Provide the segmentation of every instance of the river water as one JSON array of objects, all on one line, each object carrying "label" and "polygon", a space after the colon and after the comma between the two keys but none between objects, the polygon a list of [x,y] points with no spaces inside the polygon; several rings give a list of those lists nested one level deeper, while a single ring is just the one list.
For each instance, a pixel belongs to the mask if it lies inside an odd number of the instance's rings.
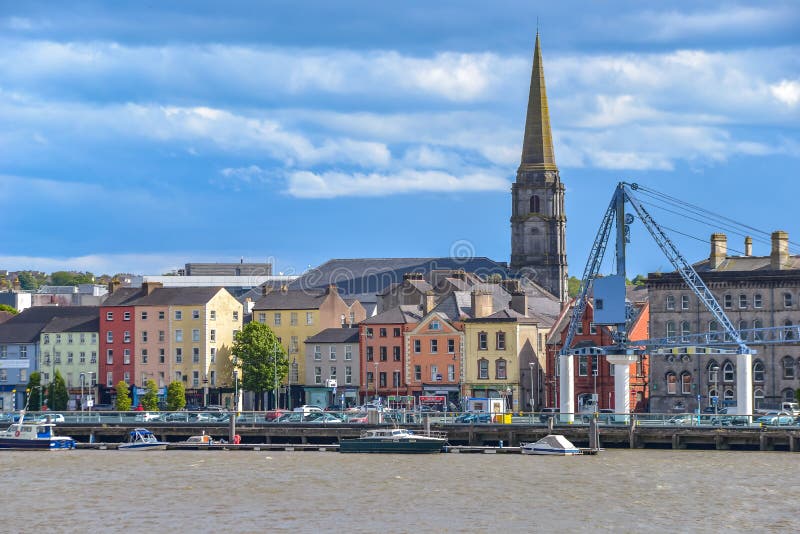
[{"label": "river water", "polygon": [[608,450],[596,456],[558,458],[500,454],[380,455],[344,455],[332,452],[175,451],[128,452],[87,450],[55,452],[1,452],[0,461],[4,491],[0,501],[2,532],[156,532],[170,529],[180,532],[344,531],[349,532],[537,532],[559,530],[566,532],[797,532],[800,528],[800,455],[782,452],[635,450]]}]

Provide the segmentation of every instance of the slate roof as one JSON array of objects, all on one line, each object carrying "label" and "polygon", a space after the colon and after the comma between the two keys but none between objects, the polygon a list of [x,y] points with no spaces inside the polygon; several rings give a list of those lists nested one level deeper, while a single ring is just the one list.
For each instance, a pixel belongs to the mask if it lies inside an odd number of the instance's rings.
[{"label": "slate roof", "polygon": [[135,305],[148,306],[189,305],[200,305],[205,304],[211,300],[223,287],[176,287],[162,288],[155,288],[150,295],[143,296],[135,301]]},{"label": "slate roof", "polygon": [[421,306],[411,305],[403,305],[394,307],[372,317],[367,318],[363,323],[366,324],[399,324],[416,323],[420,321],[424,314]]},{"label": "slate roof", "polygon": [[[710,260],[706,259],[692,265],[698,273],[702,271],[723,272],[732,271],[736,272],[743,271],[775,271],[771,266],[771,260],[770,256],[729,256],[715,269],[711,269],[710,264]],[[796,270],[800,269],[800,256],[797,255],[793,256],[789,256],[788,261],[782,270]]]},{"label": "slate roof", "polygon": [[0,325],[0,343],[35,343],[44,327],[51,321],[57,318],[79,321],[88,317],[99,317],[99,308],[91,306],[64,306],[36,306],[27,309]]},{"label": "slate roof", "polygon": [[78,332],[99,332],[100,327],[99,314],[99,308],[95,308],[92,314],[73,316],[75,317],[55,317],[42,328],[42,332],[55,333]]},{"label": "slate roof", "polygon": [[293,290],[285,291],[275,290],[265,296],[263,296],[255,302],[253,310],[307,310],[318,309],[327,297],[326,291],[317,290]]},{"label": "slate roof", "polygon": [[144,295],[144,289],[140,288],[118,288],[104,301],[103,306],[131,306],[133,301]]},{"label": "slate roof", "polygon": [[328,328],[306,339],[305,343],[358,343],[359,330],[356,328]]}]

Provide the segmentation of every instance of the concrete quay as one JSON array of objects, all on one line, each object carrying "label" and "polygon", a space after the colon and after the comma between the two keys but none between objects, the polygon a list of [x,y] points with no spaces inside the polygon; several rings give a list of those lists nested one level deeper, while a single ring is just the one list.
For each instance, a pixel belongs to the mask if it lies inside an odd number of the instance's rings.
[{"label": "concrete quay", "polygon": [[[695,426],[683,427],[605,425],[599,427],[599,446],[606,448],[626,448],[637,449],[648,448],[785,451],[800,452],[800,428],[759,427],[727,428]],[[230,449],[261,446],[265,451],[293,447],[297,450],[318,450],[326,446],[337,445],[341,439],[354,438],[370,425],[336,424],[300,424],[262,424],[237,426],[236,433],[241,436],[241,445],[213,445]],[[522,443],[536,441],[550,433],[562,434],[579,447],[589,447],[589,427],[584,425],[557,425],[552,431],[541,425],[511,424],[480,424],[472,425],[448,424],[444,425],[431,425],[431,430],[446,431],[450,445],[468,447],[517,447]],[[227,425],[151,423],[121,424],[94,425],[59,424],[59,433],[70,436],[81,442],[81,447],[110,446],[116,443],[123,442],[132,428],[146,426],[161,440],[171,442],[170,447],[178,448],[188,437],[205,432],[216,440],[229,438]],[[425,430],[421,425],[404,425],[420,433]]]}]

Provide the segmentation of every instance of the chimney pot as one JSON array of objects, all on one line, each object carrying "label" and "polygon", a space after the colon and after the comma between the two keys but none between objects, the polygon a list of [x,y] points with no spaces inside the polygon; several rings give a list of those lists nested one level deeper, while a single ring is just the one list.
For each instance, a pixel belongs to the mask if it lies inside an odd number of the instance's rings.
[{"label": "chimney pot", "polygon": [[711,269],[717,269],[720,267],[727,257],[727,236],[723,233],[713,233],[711,236],[711,251],[709,259]]},{"label": "chimney pot", "polygon": [[786,269],[789,258],[788,243],[789,240],[788,233],[784,231],[774,231],[771,236],[771,242],[772,246],[770,260],[771,268],[774,270],[779,270]]},{"label": "chimney pot", "polygon": [[493,304],[491,291],[478,289],[472,291],[471,295],[472,299],[472,313],[474,318],[481,318],[489,316],[493,313]]},{"label": "chimney pot", "polygon": [[753,242],[751,237],[746,235],[745,240],[745,256],[749,257],[752,256],[752,246]]}]

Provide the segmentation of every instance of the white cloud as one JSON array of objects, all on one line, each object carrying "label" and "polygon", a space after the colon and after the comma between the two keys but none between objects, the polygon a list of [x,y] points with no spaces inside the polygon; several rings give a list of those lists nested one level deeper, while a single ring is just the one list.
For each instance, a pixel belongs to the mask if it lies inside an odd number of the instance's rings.
[{"label": "white cloud", "polygon": [[800,80],[781,80],[779,83],[771,85],[769,87],[772,94],[776,99],[790,107],[793,107],[800,102]]},{"label": "white cloud", "polygon": [[338,172],[329,172],[317,173],[306,171],[292,172],[288,177],[288,194],[301,198],[331,198],[343,196],[362,196],[367,197],[416,192],[450,192],[457,193],[473,191],[508,191],[510,183],[498,174],[480,171],[460,176],[455,176],[446,172],[436,171],[404,170],[394,174],[360,173],[350,174]]},{"label": "white cloud", "polygon": [[36,270],[46,272],[52,272],[62,270],[88,271],[98,275],[103,274],[115,274],[121,272],[144,274],[162,274],[183,266],[187,260],[188,255],[172,254],[135,253],[125,254],[96,253],[71,257],[50,257],[15,255],[0,256],[0,265],[9,270]]}]

